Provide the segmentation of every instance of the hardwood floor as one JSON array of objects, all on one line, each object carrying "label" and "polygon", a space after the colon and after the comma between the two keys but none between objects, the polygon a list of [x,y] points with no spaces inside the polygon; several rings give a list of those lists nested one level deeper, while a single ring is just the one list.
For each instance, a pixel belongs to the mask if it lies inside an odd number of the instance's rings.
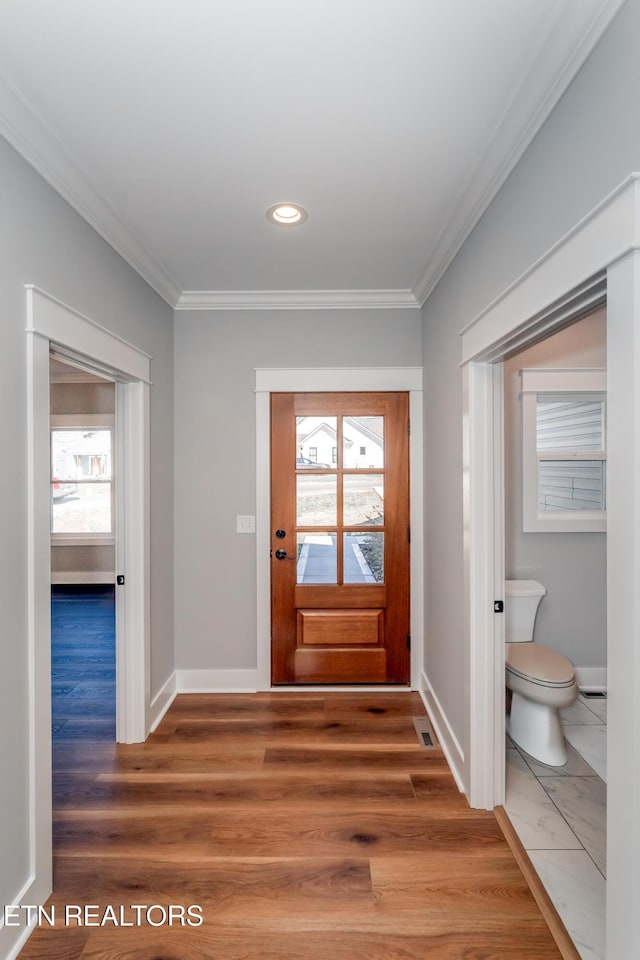
[{"label": "hardwood floor", "polygon": [[[469,809],[456,787],[439,748],[420,747],[412,719],[426,715],[418,694],[282,693],[268,695],[180,695],[148,743],[128,746],[66,739],[54,743],[54,892],[46,909],[55,908],[55,926],[40,925],[19,956],[24,960],[321,960],[554,960],[561,956],[493,814]],[[94,905],[93,926],[63,926],[67,906]]]},{"label": "hardwood floor", "polygon": [[52,735],[55,740],[115,740],[115,587],[105,585],[53,585],[51,595],[51,611]]}]

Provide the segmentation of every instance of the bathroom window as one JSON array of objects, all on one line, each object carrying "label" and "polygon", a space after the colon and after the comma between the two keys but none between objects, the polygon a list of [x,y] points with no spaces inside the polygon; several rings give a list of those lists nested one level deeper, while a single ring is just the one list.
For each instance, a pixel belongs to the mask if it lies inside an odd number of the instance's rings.
[{"label": "bathroom window", "polygon": [[523,451],[523,532],[597,532],[606,530],[606,373],[601,370],[583,370],[534,369],[522,371]]}]

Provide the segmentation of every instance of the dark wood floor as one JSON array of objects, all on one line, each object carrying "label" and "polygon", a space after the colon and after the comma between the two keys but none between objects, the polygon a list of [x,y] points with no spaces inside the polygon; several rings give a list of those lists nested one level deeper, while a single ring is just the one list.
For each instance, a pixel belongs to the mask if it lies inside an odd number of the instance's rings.
[{"label": "dark wood floor", "polygon": [[[56,908],[56,925],[38,928],[20,955],[23,960],[99,960],[509,960],[557,960],[560,955],[493,814],[469,809],[456,787],[439,748],[420,748],[412,719],[425,713],[417,694],[277,693],[267,695],[180,695],[157,730],[144,745],[125,746],[68,739],[54,742],[54,893],[48,905]],[[65,905],[96,904],[95,923],[109,905],[133,923],[132,905],[155,906],[147,918],[158,924],[173,905],[175,924],[134,926],[61,926]],[[201,906],[203,921],[199,926],[180,925],[179,907]]]},{"label": "dark wood floor", "polygon": [[57,585],[52,587],[51,600],[52,735],[54,740],[115,740],[115,670],[115,587],[106,585]]}]

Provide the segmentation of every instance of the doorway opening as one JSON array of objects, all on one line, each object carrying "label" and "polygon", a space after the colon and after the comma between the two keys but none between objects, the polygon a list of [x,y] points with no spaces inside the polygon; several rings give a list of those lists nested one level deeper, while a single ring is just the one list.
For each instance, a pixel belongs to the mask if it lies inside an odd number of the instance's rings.
[{"label": "doorway opening", "polygon": [[511,351],[561,327],[576,298],[592,298],[592,307],[607,299],[608,500],[607,505],[607,677],[608,693],[607,740],[607,956],[635,956],[640,940],[635,908],[640,896],[637,845],[631,842],[639,816],[639,799],[628,787],[637,780],[638,757],[637,638],[640,628],[640,606],[634,573],[639,567],[640,535],[637,519],[639,421],[638,392],[640,357],[638,346],[638,294],[640,290],[640,261],[637,250],[640,176],[633,173],[474,319],[461,333],[465,435],[465,579],[465,643],[470,692],[465,737],[465,780],[471,806],[493,808],[504,800],[504,623],[494,605],[503,584],[501,450],[502,385],[494,367]]},{"label": "doorway opening", "polygon": [[53,349],[57,358],[115,383],[116,458],[120,472],[115,509],[115,567],[124,580],[117,604],[117,685],[116,738],[122,742],[143,742],[149,730],[150,694],[149,497],[149,356],[43,291],[26,286],[28,509],[28,581],[30,693],[31,764],[30,844],[33,878],[23,896],[31,903],[44,903],[52,888],[51,645],[51,522],[52,512],[50,354]]},{"label": "doorway opening", "polygon": [[[52,742],[116,740],[116,617],[115,568],[116,542],[115,383],[56,357],[52,351],[50,365],[51,645]],[[56,751],[52,756],[55,774]]]},{"label": "doorway opening", "polygon": [[[410,421],[409,452],[410,473],[409,488],[411,538],[410,581],[410,621],[411,625],[410,684],[413,689],[422,689],[424,672],[423,650],[424,610],[423,478],[423,424],[422,367],[401,368],[348,368],[256,369],[256,529],[257,625],[257,686],[259,690],[272,690],[271,621],[271,554],[272,544],[270,459],[271,395],[284,392],[306,393],[408,392]],[[319,446],[310,442],[300,456],[309,458],[309,447]],[[320,457],[318,448],[314,455]]]},{"label": "doorway opening", "polygon": [[[543,654],[561,654],[574,670],[579,692],[573,703],[559,709],[566,761],[544,754],[552,742],[527,728],[523,741],[509,723],[509,694],[507,690],[507,728],[514,735],[505,742],[505,811],[531,862],[574,943],[588,945],[595,955],[605,955],[606,843],[606,697],[588,696],[606,691],[607,629],[606,539],[605,520],[607,480],[606,379],[606,311],[603,307],[504,359],[505,580],[525,582],[521,588],[544,591],[533,627],[515,647],[526,655],[527,639],[533,640]],[[514,639],[507,630],[506,645]]]}]

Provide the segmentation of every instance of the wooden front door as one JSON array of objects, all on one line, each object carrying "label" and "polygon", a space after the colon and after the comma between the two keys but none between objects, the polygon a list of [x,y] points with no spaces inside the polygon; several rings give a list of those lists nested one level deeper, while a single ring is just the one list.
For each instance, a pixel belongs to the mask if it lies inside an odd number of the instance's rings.
[{"label": "wooden front door", "polygon": [[271,527],[272,683],[410,683],[409,626],[409,484],[408,393],[285,393],[271,395]]}]

